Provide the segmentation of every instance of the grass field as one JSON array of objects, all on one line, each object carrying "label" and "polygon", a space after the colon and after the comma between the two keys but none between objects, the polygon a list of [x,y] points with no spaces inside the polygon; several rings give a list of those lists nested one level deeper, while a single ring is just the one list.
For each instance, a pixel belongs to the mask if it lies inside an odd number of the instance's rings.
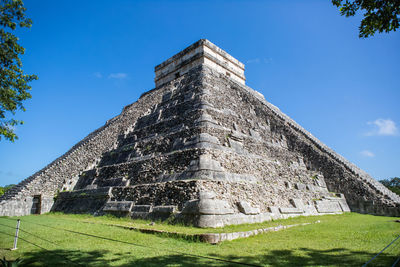
[{"label": "grass field", "polygon": [[[8,259],[23,258],[25,265],[32,266],[228,266],[240,266],[244,264],[259,266],[361,266],[386,246],[400,234],[400,223],[394,222],[395,218],[350,213],[342,215],[332,215],[313,217],[302,217],[254,225],[233,226],[222,229],[202,229],[157,223],[150,227],[146,221],[134,221],[109,217],[94,217],[86,215],[73,215],[53,214],[21,217],[21,229],[18,250],[11,252],[17,217],[0,217],[0,258],[4,256]],[[309,222],[314,222],[319,219],[321,223],[295,227],[289,229],[213,245],[160,235],[147,234],[111,226],[108,224],[115,224],[145,228],[152,228],[190,234],[194,233],[243,231],[281,224],[291,224]],[[400,255],[400,239],[367,266],[391,266]]]}]

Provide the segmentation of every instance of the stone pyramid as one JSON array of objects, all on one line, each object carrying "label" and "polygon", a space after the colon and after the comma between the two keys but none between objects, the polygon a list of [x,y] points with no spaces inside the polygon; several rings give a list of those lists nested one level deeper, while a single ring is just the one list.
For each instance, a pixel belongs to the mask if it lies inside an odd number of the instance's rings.
[{"label": "stone pyramid", "polygon": [[200,40],[154,68],[156,88],[143,94],[138,101],[124,108],[121,114],[107,121],[105,125],[92,133],[55,161],[22,182],[0,199],[0,215],[22,215],[52,211],[72,213],[112,214],[137,218],[162,219],[170,218],[203,227],[217,227],[232,224],[259,222],[277,218],[284,218],[301,215],[335,214],[350,211],[380,215],[399,216],[400,198],[364,172],[323,144],[277,108],[266,101],[261,94],[245,85],[244,65],[208,40]]}]

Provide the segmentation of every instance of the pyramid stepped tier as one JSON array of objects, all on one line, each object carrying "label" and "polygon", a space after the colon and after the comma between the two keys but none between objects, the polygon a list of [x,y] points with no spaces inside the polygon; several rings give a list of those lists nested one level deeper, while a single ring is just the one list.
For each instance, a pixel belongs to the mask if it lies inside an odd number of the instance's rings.
[{"label": "pyramid stepped tier", "polygon": [[0,214],[8,215],[15,209],[15,215],[30,214],[34,198],[40,195],[42,199],[41,213],[50,210],[74,213],[111,214],[136,218],[161,219],[169,218],[203,227],[217,227],[231,224],[261,222],[266,220],[303,215],[333,214],[351,211],[381,215],[399,216],[400,198],[364,172],[327,147],[274,106],[266,101],[261,94],[244,85],[244,65],[206,40],[201,40],[156,67],[156,88],[146,93],[135,103],[124,108],[123,112],[43,170],[23,182],[12,192],[2,198]]}]

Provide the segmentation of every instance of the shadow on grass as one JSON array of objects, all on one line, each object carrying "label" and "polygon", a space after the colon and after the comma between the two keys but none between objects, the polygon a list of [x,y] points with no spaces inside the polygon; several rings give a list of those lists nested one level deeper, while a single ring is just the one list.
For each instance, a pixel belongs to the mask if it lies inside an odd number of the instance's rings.
[{"label": "shadow on grass", "polygon": [[[112,251],[102,250],[95,250],[87,252],[83,252],[78,250],[67,250],[37,251],[29,252],[24,254],[24,266],[108,266],[112,265],[117,266],[241,266],[241,264],[235,264],[234,262],[247,264],[250,266],[360,266],[374,256],[372,253],[360,251],[353,251],[345,249],[317,250],[306,248],[302,248],[295,250],[277,250],[269,251],[263,255],[259,255],[240,257],[232,255],[228,256],[223,256],[214,254],[207,257],[219,258],[225,261],[220,261],[207,258],[198,257],[187,255],[166,255],[146,258],[146,255],[135,256],[129,253],[115,253],[110,257]],[[370,264],[373,266],[391,266],[397,257],[382,254]]]},{"label": "shadow on grass", "polygon": [[[325,250],[321,250],[306,248],[300,248],[295,250],[276,250],[268,251],[265,255],[253,257],[262,265],[279,266],[361,266],[377,254],[363,251],[356,251],[340,248]],[[397,257],[384,254],[382,254],[371,262],[371,266],[391,266],[396,261]],[[248,259],[251,260],[252,256]]]},{"label": "shadow on grass", "polygon": [[101,257],[108,251],[96,250],[87,252],[83,252],[78,250],[38,250],[40,251],[35,251],[24,253],[23,257],[23,262],[22,266],[106,266],[109,264]]}]

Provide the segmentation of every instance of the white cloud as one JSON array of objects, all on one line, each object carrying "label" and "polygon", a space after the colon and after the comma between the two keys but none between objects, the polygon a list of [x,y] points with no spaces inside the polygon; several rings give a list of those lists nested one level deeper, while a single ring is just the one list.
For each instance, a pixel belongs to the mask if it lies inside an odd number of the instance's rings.
[{"label": "white cloud", "polygon": [[247,61],[246,63],[249,64],[256,63],[260,63],[260,58],[256,58],[248,60]]},{"label": "white cloud", "polygon": [[246,61],[246,64],[254,64],[252,63],[259,64],[257,63],[271,64],[273,61],[273,59],[269,57],[267,58],[258,58],[250,59]]},{"label": "white cloud", "polygon": [[273,59],[269,57],[270,58],[265,58],[263,59],[264,63],[268,64],[273,63]]},{"label": "white cloud", "polygon": [[102,78],[103,77],[101,73],[100,72],[97,72],[93,73],[94,77],[98,78]]},{"label": "white cloud", "polygon": [[128,77],[129,76],[125,73],[111,73],[108,77],[108,78],[115,79],[124,79]]},{"label": "white cloud", "polygon": [[367,150],[364,150],[360,152],[361,155],[365,157],[370,157],[370,158],[375,156],[376,155],[372,152]]},{"label": "white cloud", "polygon": [[369,125],[371,125],[375,128],[366,134],[368,136],[380,135],[383,136],[393,136],[398,134],[398,130],[396,124],[393,120],[389,119],[381,119],[381,118],[371,122],[366,123]]}]

